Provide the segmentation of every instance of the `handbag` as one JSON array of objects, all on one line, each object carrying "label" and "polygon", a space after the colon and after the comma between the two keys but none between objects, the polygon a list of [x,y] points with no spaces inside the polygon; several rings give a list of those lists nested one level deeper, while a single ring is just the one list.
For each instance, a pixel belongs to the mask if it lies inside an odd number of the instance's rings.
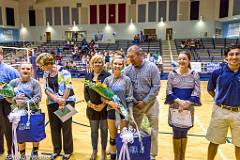
[{"label": "handbag", "polygon": [[169,113],[170,117],[169,118],[169,124],[173,126],[181,128],[185,128],[192,127],[193,125],[192,120],[192,116],[190,111],[188,110],[184,110],[181,112],[178,111],[178,109],[172,108],[170,108]]}]

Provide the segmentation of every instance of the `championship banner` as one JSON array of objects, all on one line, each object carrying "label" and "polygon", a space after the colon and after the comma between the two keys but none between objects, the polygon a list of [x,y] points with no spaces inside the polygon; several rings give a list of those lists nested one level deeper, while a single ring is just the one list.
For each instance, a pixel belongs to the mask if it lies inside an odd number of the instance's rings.
[{"label": "championship banner", "polygon": [[207,65],[207,72],[210,73],[219,68],[220,68],[220,62],[208,62]]}]

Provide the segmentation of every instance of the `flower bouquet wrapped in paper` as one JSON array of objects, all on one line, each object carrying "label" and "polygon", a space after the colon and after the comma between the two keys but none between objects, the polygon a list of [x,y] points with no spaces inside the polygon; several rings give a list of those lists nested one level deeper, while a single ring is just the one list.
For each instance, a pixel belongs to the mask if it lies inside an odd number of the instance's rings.
[{"label": "flower bouquet wrapped in paper", "polygon": [[113,93],[113,91],[106,86],[100,82],[98,82],[94,83],[87,80],[86,81],[85,79],[84,84],[87,86],[92,89],[96,92],[102,97],[107,100],[113,101],[113,102],[117,103],[120,107],[120,114],[126,118],[128,117],[128,112],[126,108],[121,104],[121,100],[120,99],[117,95]]},{"label": "flower bouquet wrapped in paper", "polygon": [[8,84],[4,82],[0,82],[0,95],[5,98],[11,98],[15,96],[15,94],[13,88]]}]

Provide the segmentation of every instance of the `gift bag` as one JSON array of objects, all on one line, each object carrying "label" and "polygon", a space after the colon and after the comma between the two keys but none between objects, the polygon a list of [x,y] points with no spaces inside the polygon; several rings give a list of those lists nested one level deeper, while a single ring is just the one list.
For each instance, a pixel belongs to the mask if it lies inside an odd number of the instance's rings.
[{"label": "gift bag", "polygon": [[21,116],[17,129],[17,141],[18,143],[29,142],[38,142],[45,138],[46,137],[45,130],[45,115],[44,113],[41,113],[37,114],[31,114],[28,122],[28,115]]},{"label": "gift bag", "polygon": [[[134,141],[131,145],[131,143],[128,143],[128,150],[130,154],[130,160],[150,160],[151,141],[151,136],[148,134],[142,131],[140,132],[142,139],[142,144],[144,145],[141,145],[141,142],[139,142],[138,134],[136,133],[134,133]],[[117,157],[119,158],[119,154],[123,144],[122,139],[121,139],[119,134],[118,133],[116,140],[117,153]],[[123,159],[126,160],[128,159]]]}]

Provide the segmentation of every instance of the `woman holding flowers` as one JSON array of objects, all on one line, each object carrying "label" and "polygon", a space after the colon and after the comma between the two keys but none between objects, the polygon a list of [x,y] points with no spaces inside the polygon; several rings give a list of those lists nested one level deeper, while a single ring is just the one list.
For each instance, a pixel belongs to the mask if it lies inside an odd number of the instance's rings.
[{"label": "woman holding flowers", "polygon": [[[91,135],[92,147],[93,151],[90,160],[96,160],[97,155],[98,137],[98,131],[100,127],[101,136],[102,156],[102,160],[106,160],[106,150],[108,134],[107,118],[107,114],[106,105],[101,99],[101,96],[95,91],[88,86],[86,84],[84,87],[84,96],[85,100],[87,103],[87,107],[86,111],[89,121],[91,129]],[[94,55],[91,59],[90,64],[92,70],[93,71],[88,74],[87,75],[85,79],[86,80],[93,83],[99,82],[103,83],[106,77],[110,76],[110,73],[104,71],[104,61],[102,56],[98,55]]]},{"label": "woman holding flowers", "polygon": [[[108,105],[108,124],[110,136],[110,144],[111,160],[115,160],[116,158],[116,142],[117,128],[115,122],[118,122],[120,119],[120,128],[126,127],[129,119],[129,110],[131,112],[133,104],[132,99],[132,89],[131,80],[126,76],[122,74],[122,70],[124,67],[124,60],[122,56],[117,55],[113,57],[112,64],[112,75],[106,78],[104,82],[104,84],[116,94],[120,101],[120,103],[116,103],[115,101],[111,100],[107,100],[103,101]],[[123,113],[121,107],[128,111],[128,113]]]}]

